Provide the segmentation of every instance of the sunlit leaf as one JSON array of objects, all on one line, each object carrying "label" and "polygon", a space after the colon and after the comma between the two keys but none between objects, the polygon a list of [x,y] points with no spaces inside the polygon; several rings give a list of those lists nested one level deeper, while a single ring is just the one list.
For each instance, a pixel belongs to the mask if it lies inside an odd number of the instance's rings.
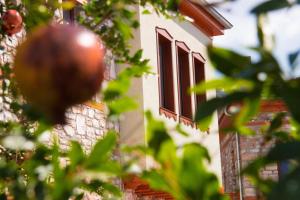
[{"label": "sunlit leaf", "polygon": [[197,93],[204,93],[209,90],[214,90],[212,89],[221,90],[225,92],[225,93],[228,92],[239,90],[250,90],[252,89],[254,85],[252,81],[241,79],[234,79],[227,77],[226,78],[211,80],[206,81],[199,84],[192,88],[191,91]]},{"label": "sunlit leaf", "polygon": [[98,141],[94,146],[92,150],[85,163],[85,166],[88,168],[97,168],[97,166],[103,164],[101,163],[106,161],[105,160],[111,156],[111,153],[115,146],[117,138],[115,132],[108,132],[104,137],[104,138]]},{"label": "sunlit leaf", "polygon": [[147,142],[149,146],[154,152],[155,154],[159,153],[161,146],[162,145],[166,142],[171,140],[171,137],[170,137],[164,124],[162,121],[155,120],[150,112],[146,112],[147,124]]},{"label": "sunlit leaf", "polygon": [[71,148],[69,152],[68,153],[69,159],[70,157],[71,166],[74,168],[79,165],[82,164],[85,158],[85,155],[81,146],[78,142],[73,141],[71,144]]}]

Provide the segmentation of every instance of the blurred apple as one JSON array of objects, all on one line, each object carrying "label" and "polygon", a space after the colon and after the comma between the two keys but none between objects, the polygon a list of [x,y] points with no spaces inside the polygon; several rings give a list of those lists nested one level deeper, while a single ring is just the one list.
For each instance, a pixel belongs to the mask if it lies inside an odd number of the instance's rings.
[{"label": "blurred apple", "polygon": [[64,124],[64,119],[65,110],[71,106],[87,101],[99,91],[103,79],[104,69],[104,63],[105,49],[100,39],[92,32],[82,27],[78,26],[62,24],[54,24],[45,26],[39,28],[29,35],[26,41],[18,47],[15,59],[14,71],[16,79],[22,94],[35,108],[42,112],[54,123]]},{"label": "blurred apple", "polygon": [[8,10],[3,14],[2,19],[2,28],[6,33],[6,34],[10,36],[19,32],[22,30],[22,25],[23,21],[21,16],[19,12],[15,10]]}]

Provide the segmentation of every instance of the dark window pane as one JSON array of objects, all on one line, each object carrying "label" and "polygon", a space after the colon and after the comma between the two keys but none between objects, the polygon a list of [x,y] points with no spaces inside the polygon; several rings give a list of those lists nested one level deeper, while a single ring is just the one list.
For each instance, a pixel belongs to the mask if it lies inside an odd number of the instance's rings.
[{"label": "dark window pane", "polygon": [[160,87],[160,103],[161,107],[165,108],[171,111],[175,112],[174,96],[173,77],[172,54],[172,50],[171,41],[170,41],[164,37],[162,35],[158,34],[159,55],[159,59]]},{"label": "dark window pane", "polygon": [[190,84],[189,62],[189,56],[188,52],[187,52],[182,49],[178,47],[177,50],[178,62],[179,82],[179,87],[180,91],[179,92],[180,96],[179,101],[180,99],[180,115],[186,117],[190,119],[192,118],[192,106],[191,97],[188,91],[191,85]]},{"label": "dark window pane", "polygon": [[[194,76],[195,84],[198,84],[205,80],[205,74],[204,67],[204,63],[194,57]],[[196,97],[196,108],[198,108],[201,103],[206,101],[206,94],[197,94]]]}]

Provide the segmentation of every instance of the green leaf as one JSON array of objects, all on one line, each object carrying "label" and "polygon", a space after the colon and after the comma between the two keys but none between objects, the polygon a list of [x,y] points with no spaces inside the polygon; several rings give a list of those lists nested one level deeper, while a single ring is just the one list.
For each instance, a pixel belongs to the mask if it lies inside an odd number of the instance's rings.
[{"label": "green leaf", "polygon": [[260,99],[258,98],[251,98],[249,99],[245,99],[243,102],[240,110],[235,118],[234,123],[235,128],[239,131],[240,134],[247,135],[251,135],[256,133],[245,124],[250,121],[258,112],[260,107]]},{"label": "green leaf", "polygon": [[128,24],[124,23],[125,22],[121,19],[117,19],[113,22],[115,22],[116,26],[119,30],[121,34],[125,41],[130,39],[132,36],[131,28]]},{"label": "green leaf", "polygon": [[288,0],[269,0],[267,1],[262,3],[255,7],[251,10],[251,13],[258,15],[259,14],[265,13],[276,10],[288,7],[292,6],[291,5]]},{"label": "green leaf", "polygon": [[75,169],[78,165],[82,164],[85,159],[85,155],[81,146],[78,142],[74,141],[72,141],[71,144],[71,148],[68,153],[68,157],[70,158],[70,163],[72,168]]},{"label": "green leaf", "polygon": [[257,94],[254,92],[234,92],[236,93],[229,94],[223,97],[217,97],[215,98],[202,103],[199,107],[196,113],[195,120],[195,121],[200,122],[203,120],[207,119],[209,117],[218,109],[222,108],[231,103],[243,101],[241,100],[248,98],[252,98],[256,96]]},{"label": "green leaf", "polygon": [[198,144],[192,143],[193,144],[188,144],[184,146],[184,150],[182,160],[182,166],[181,170],[178,175],[179,179],[180,186],[184,191],[186,195],[186,199],[222,199],[221,195],[219,192],[220,186],[217,178],[214,174],[207,171],[205,161],[210,160],[207,149],[202,146]]},{"label": "green leaf", "polygon": [[103,183],[101,187],[107,192],[108,192],[116,197],[121,197],[122,195],[122,193],[118,187],[112,184],[107,183]]},{"label": "green leaf", "polygon": [[156,158],[156,159],[159,163],[165,167],[164,171],[172,169],[170,170],[173,171],[169,173],[172,173],[176,172],[177,169],[179,164],[178,158],[176,154],[176,147],[173,141],[172,140],[168,140],[161,144],[160,150]]},{"label": "green leaf", "polygon": [[184,131],[180,124],[177,124],[176,127],[176,131],[183,136],[188,137],[189,135],[185,130]]},{"label": "green leaf", "polygon": [[227,49],[214,47],[209,47],[208,50],[209,57],[211,62],[216,69],[225,75],[229,76],[233,76],[237,75],[248,67],[251,63],[251,59],[250,57],[244,56],[233,51]]},{"label": "green leaf", "polygon": [[142,59],[143,51],[144,50],[139,49],[141,50],[139,50],[134,54],[135,55],[131,57],[133,58],[130,58],[130,61],[133,63],[138,62]]},{"label": "green leaf", "polygon": [[99,167],[102,163],[103,162],[111,156],[111,153],[115,147],[117,138],[115,132],[108,132],[104,137],[104,138],[98,141],[94,146],[92,150],[85,163],[85,166],[88,168],[97,168],[98,165]]},{"label": "green leaf", "polygon": [[60,7],[64,9],[65,10],[70,10],[74,8],[75,6],[75,2],[69,1],[65,1],[63,2],[58,4],[57,7]]},{"label": "green leaf", "polygon": [[197,128],[198,128],[202,131],[209,131],[209,128],[213,119],[213,116],[211,115],[209,116],[204,118],[200,120],[199,121],[197,124]]},{"label": "green leaf", "polygon": [[142,13],[143,14],[148,15],[152,13],[148,10],[148,9],[144,9]]},{"label": "green leaf", "polygon": [[267,131],[267,133],[271,134],[280,128],[281,128],[282,124],[283,126],[283,121],[286,116],[286,113],[278,113],[272,120],[270,125]]},{"label": "green leaf", "polygon": [[194,92],[198,94],[205,93],[206,91],[215,89],[224,91],[225,93],[234,91],[239,90],[249,90],[253,89],[254,85],[251,81],[243,79],[235,79],[228,77],[227,77],[220,79],[210,80],[203,82],[195,86],[195,87],[191,89],[191,92]]},{"label": "green leaf", "polygon": [[268,195],[268,200],[280,200],[284,199],[293,200],[298,200],[300,195],[300,169],[298,166],[296,169],[292,171],[293,172],[289,174],[280,180],[280,182],[272,188],[272,190]]},{"label": "green leaf", "polygon": [[142,176],[142,178],[148,182],[151,187],[151,188],[159,190],[168,192],[172,192],[173,191],[166,179],[160,174],[156,171],[154,170],[150,170],[152,171],[145,171]]},{"label": "green leaf", "polygon": [[298,105],[300,100],[300,92],[299,94],[300,88],[300,79],[294,79],[296,80],[292,80],[286,83],[283,83],[278,86],[279,85],[275,85],[274,90],[275,94],[276,94],[283,99],[285,103],[293,117],[299,124],[300,120],[300,109]]},{"label": "green leaf", "polygon": [[109,116],[118,116],[123,113],[126,112],[133,110],[139,107],[136,101],[132,98],[123,96],[122,98],[115,99],[115,100],[108,103],[109,111]]},{"label": "green leaf", "polygon": [[115,80],[109,82],[108,86],[107,87],[103,92],[104,96],[104,101],[111,101],[125,94],[128,90],[130,86],[130,82],[129,78],[120,78],[120,75],[119,78]]},{"label": "green leaf", "polygon": [[292,142],[281,143],[277,144],[274,148],[273,147],[267,155],[266,158],[267,159],[271,162],[277,161],[275,162],[282,161],[292,159],[296,159],[300,160],[300,142],[298,141],[290,141]]},{"label": "green leaf", "polygon": [[170,137],[164,124],[162,121],[158,121],[153,118],[152,114],[148,111],[145,113],[147,120],[147,142],[149,146],[154,152],[155,154],[159,153],[160,150],[162,145],[166,142],[171,140],[171,137]]}]

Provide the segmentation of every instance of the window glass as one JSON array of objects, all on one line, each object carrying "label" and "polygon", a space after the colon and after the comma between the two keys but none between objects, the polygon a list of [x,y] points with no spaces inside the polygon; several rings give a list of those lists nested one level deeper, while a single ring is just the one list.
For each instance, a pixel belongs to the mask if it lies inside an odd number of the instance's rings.
[{"label": "window glass", "polygon": [[174,95],[173,76],[172,55],[172,45],[171,41],[160,34],[158,34],[158,41],[159,71],[160,93],[160,106],[168,110],[175,112]]},{"label": "window glass", "polygon": [[[199,60],[199,59],[194,56],[193,58],[194,66],[194,76],[195,84],[198,84],[205,80],[204,62]],[[203,94],[196,94],[196,102],[195,100],[196,105],[196,109],[198,108],[201,103],[206,101],[206,95],[205,93]]]},{"label": "window glass", "polygon": [[191,119],[192,117],[192,107],[191,96],[188,91],[191,86],[190,83],[189,63],[189,53],[183,49],[181,47],[177,46],[177,55],[179,83],[179,97],[180,115],[187,118]]}]

